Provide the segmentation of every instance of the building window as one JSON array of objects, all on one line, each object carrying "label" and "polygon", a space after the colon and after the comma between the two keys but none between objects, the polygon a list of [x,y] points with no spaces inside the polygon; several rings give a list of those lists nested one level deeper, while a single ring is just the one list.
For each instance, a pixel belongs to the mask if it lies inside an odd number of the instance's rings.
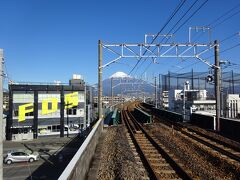
[{"label": "building window", "polygon": [[67,115],[77,115],[77,109],[75,108],[69,108],[71,109],[67,109]]},{"label": "building window", "polygon": [[18,110],[14,110],[14,116],[18,116]]},{"label": "building window", "polygon": [[72,115],[72,109],[67,109],[67,115]]},{"label": "building window", "polygon": [[73,115],[76,115],[77,113],[77,109],[73,109]]},{"label": "building window", "polygon": [[25,116],[33,116],[33,112],[28,112],[30,113],[26,113]]}]

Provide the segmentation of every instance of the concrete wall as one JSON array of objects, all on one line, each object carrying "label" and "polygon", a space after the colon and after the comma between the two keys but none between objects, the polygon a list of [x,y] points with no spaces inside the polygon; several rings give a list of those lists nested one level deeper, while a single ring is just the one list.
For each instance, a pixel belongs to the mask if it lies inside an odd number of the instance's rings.
[{"label": "concrete wall", "polygon": [[183,119],[182,114],[177,113],[165,110],[154,108],[153,107],[153,112],[160,116],[161,117],[162,117],[174,122],[183,122]]},{"label": "concrete wall", "polygon": [[20,134],[13,134],[12,137],[12,141],[17,141],[28,140],[32,140],[33,138],[33,133],[25,133],[27,134],[22,133]]},{"label": "concrete wall", "polygon": [[152,123],[152,116],[145,112],[140,109],[136,108],[135,107],[133,112],[135,116],[136,118],[137,116],[137,120],[142,123]]},{"label": "concrete wall", "polygon": [[221,134],[223,134],[223,135],[239,142],[240,142],[240,120],[230,119],[222,118],[220,119],[221,125],[220,123],[221,127]]},{"label": "concrete wall", "polygon": [[90,164],[93,156],[94,155],[96,146],[98,142],[98,140],[103,130],[103,121],[101,118],[94,126],[92,130],[80,148],[72,159],[59,178],[59,180],[72,180],[78,179],[80,180],[85,178],[89,169]]},{"label": "concrete wall", "polygon": [[[240,120],[235,119],[221,118],[220,119],[220,134],[224,136],[234,140],[240,142]],[[199,114],[193,113],[191,117],[191,124],[195,125],[204,129],[207,129],[214,130],[214,117],[212,116],[203,115]]]},{"label": "concrete wall", "polygon": [[201,115],[203,114],[192,113],[192,114],[190,118],[190,123],[197,126],[202,128],[205,129],[209,129],[214,130],[214,118],[213,116]]}]

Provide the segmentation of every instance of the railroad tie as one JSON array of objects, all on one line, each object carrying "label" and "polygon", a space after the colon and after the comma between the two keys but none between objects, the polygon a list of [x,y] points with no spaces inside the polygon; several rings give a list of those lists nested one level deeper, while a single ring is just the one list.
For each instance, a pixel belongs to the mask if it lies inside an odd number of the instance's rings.
[{"label": "railroad tie", "polygon": [[148,177],[141,177],[141,179],[146,180],[150,180],[150,178]]},{"label": "railroad tie", "polygon": [[235,155],[240,155],[240,152],[231,152]]},{"label": "railroad tie", "polygon": [[177,173],[173,170],[167,170],[161,169],[163,170],[156,170],[156,173],[161,174],[175,174]]},{"label": "railroad tie", "polygon": [[129,142],[129,145],[134,145],[134,143],[133,142]]},{"label": "railroad tie", "polygon": [[[147,151],[150,150],[155,150],[155,147],[151,146],[149,146],[143,145],[142,149]],[[156,152],[157,152],[157,151],[156,150]]]},{"label": "railroad tie", "polygon": [[169,164],[165,163],[152,163],[154,164],[150,164],[154,167],[161,168],[165,167],[169,167]]},{"label": "railroad tie", "polygon": [[226,155],[221,154],[219,155],[223,158],[228,158]]},{"label": "railroad tie", "polygon": [[138,156],[135,157],[136,161],[140,161],[140,157]]},{"label": "railroad tie", "polygon": [[137,156],[139,154],[135,151],[133,152],[134,156]]},{"label": "railroad tie", "polygon": [[144,152],[149,153],[156,153],[157,154],[158,153],[156,149],[151,149],[153,150],[147,150]]}]

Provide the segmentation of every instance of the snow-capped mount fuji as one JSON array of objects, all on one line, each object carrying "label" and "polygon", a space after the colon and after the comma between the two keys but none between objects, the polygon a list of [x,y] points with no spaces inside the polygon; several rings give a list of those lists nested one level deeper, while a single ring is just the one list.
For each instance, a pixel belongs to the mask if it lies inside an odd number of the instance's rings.
[{"label": "snow-capped mount fuji", "polygon": [[121,71],[117,72],[110,76],[109,78],[130,78],[132,77],[127,74],[123,72],[119,72]]},{"label": "snow-capped mount fuji", "polygon": [[[111,85],[113,86],[114,95],[121,94],[121,93],[124,95],[128,94],[132,92],[138,92],[143,91],[146,93],[152,94],[154,91],[154,89],[150,84],[143,80],[132,77],[125,73],[120,71],[113,74],[108,78],[104,80],[103,81],[103,95],[106,96],[111,96]],[[114,84],[111,84],[112,82]]]}]

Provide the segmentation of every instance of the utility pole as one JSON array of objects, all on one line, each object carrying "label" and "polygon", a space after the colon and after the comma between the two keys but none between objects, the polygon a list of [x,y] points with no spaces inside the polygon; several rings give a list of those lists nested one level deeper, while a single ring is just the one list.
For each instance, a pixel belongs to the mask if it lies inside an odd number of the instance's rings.
[{"label": "utility pole", "polygon": [[185,121],[185,120],[186,116],[185,118],[186,108],[185,95],[185,93],[187,82],[184,82],[183,89],[183,121]]},{"label": "utility pole", "polygon": [[219,62],[220,68],[220,86],[219,84],[220,88],[219,86],[220,90],[220,105],[221,103],[220,107],[221,105],[220,113],[220,117],[224,117],[224,103],[223,88],[223,75],[221,63],[222,64],[226,63],[224,61],[220,62],[222,61]]},{"label": "utility pole", "polygon": [[159,74],[159,84],[158,88],[159,86],[158,97],[159,104],[158,108],[160,108],[161,104],[161,93],[162,95],[161,91],[162,93],[161,84],[161,74]]},{"label": "utility pole", "polygon": [[232,94],[236,93],[235,92],[234,87],[234,78],[233,69],[232,72]]},{"label": "utility pole", "polygon": [[98,42],[98,118],[101,119],[102,117],[102,44],[100,39]]},{"label": "utility pole", "polygon": [[120,95],[121,101],[120,99],[121,105],[122,107],[122,96],[123,98],[122,89],[122,77],[120,80],[120,93],[121,97]]},{"label": "utility pole", "polygon": [[215,69],[214,73],[215,79],[215,91],[216,107],[216,130],[219,131],[220,131],[220,101],[220,69],[219,52],[219,43],[216,39],[214,42],[215,47],[214,48],[215,60],[215,64],[214,69]]},{"label": "utility pole", "polygon": [[3,78],[4,74],[3,73],[3,65],[4,61],[3,54],[3,49],[0,49],[0,179],[3,179],[3,127],[4,129],[3,124]]},{"label": "utility pole", "polygon": [[111,79],[111,106],[113,106],[113,76]]},{"label": "utility pole", "polygon": [[194,90],[194,73],[192,68],[192,78],[191,79],[192,83],[191,81],[192,85],[192,89]]},{"label": "utility pole", "polygon": [[[67,110],[66,108],[67,116],[67,137],[69,137],[69,105],[70,105],[68,101],[67,102]],[[65,131],[65,126],[64,129]],[[85,100],[85,102],[86,102],[86,101]]]},{"label": "utility pole", "polygon": [[154,79],[155,79],[155,108],[157,108],[157,80],[156,75]]},{"label": "utility pole", "polygon": [[168,91],[170,91],[170,71],[168,71]]}]

